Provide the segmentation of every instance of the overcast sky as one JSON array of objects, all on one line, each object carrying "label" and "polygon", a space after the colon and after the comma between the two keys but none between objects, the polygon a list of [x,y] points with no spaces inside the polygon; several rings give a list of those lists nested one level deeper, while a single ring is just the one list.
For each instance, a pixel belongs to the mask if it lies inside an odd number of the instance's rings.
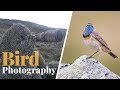
[{"label": "overcast sky", "polygon": [[16,19],[20,20],[29,21],[43,25],[51,27],[60,28],[64,28],[68,29],[69,27],[70,22],[72,14],[72,11],[0,11],[0,18],[7,19]]}]

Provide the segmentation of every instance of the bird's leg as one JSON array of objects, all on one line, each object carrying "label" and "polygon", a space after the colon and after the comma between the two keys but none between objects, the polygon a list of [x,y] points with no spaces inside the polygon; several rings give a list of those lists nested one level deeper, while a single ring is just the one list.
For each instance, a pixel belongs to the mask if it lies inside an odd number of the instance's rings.
[{"label": "bird's leg", "polygon": [[96,51],[96,52],[91,55],[91,56],[87,57],[87,59],[92,58],[93,54],[94,55],[100,51]]}]

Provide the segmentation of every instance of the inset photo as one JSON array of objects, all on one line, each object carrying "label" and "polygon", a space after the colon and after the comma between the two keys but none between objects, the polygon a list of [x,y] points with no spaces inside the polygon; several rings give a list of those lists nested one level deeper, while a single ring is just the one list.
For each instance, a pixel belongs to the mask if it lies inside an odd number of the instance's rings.
[{"label": "inset photo", "polygon": [[120,79],[120,41],[119,37],[120,33],[120,12],[118,11],[74,11],[72,15],[72,16],[69,29],[67,34],[65,43],[62,54],[58,70],[57,74],[56,79]]}]

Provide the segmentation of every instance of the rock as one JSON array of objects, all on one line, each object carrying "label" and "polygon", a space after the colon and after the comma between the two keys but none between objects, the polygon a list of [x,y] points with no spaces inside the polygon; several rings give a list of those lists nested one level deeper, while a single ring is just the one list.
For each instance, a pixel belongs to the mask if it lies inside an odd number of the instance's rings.
[{"label": "rock", "polygon": [[57,79],[120,79],[120,78],[119,76],[115,74],[107,68],[101,64],[101,63],[96,60],[92,58],[88,59],[86,59],[87,57],[88,56],[84,55],[80,57],[76,60],[70,65],[63,67],[63,65],[61,65],[62,67],[63,68],[59,69]]},{"label": "rock", "polygon": [[64,68],[68,66],[70,66],[70,64],[61,64],[60,69]]},{"label": "rock", "polygon": [[59,63],[58,61],[52,61],[50,62],[49,63],[49,67],[53,67],[51,68],[55,67],[58,67]]},{"label": "rock", "polygon": [[[32,34],[30,30],[24,25],[20,23],[16,23],[18,24],[15,24],[8,29],[4,34],[1,39],[0,46],[0,53],[5,52],[13,52],[13,53],[17,50],[21,51],[20,52],[20,55],[29,55],[29,56],[33,55],[33,52],[37,49],[35,45],[36,41],[35,43],[35,36],[33,35]],[[12,75],[8,74],[10,75],[6,74],[2,74],[1,76],[0,74],[0,78],[3,79],[41,79],[41,75],[39,74],[30,75],[20,74],[15,74],[17,75],[11,74]],[[40,65],[43,66],[44,66],[44,62],[45,64],[44,60],[40,54]],[[27,62],[27,66],[21,68],[27,68],[32,66],[28,65],[27,61],[26,64]],[[2,66],[0,66],[0,73],[2,73]],[[12,66],[10,67],[14,68],[14,66]],[[1,58],[3,57],[0,57],[1,61],[2,60]],[[35,68],[37,68],[36,66]]]},{"label": "rock", "polygon": [[48,31],[36,34],[36,41],[47,42],[58,42],[62,41],[65,36],[64,31],[65,30],[50,30]]},{"label": "rock", "polygon": [[4,34],[2,37],[0,44],[0,52],[5,52],[5,51],[9,52],[13,52],[17,50],[18,50],[20,51],[22,55],[32,55],[33,51],[34,51],[35,43],[35,37],[33,36],[32,35],[30,31],[25,25],[18,23],[19,24],[15,24],[8,29]]}]

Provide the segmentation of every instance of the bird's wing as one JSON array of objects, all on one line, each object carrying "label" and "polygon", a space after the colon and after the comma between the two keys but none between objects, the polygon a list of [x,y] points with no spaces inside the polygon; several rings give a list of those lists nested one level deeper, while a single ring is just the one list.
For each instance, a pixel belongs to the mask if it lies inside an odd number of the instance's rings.
[{"label": "bird's wing", "polygon": [[101,36],[95,31],[92,33],[91,32],[91,36],[101,43],[101,44],[111,51],[108,47],[107,43],[103,40]]}]

